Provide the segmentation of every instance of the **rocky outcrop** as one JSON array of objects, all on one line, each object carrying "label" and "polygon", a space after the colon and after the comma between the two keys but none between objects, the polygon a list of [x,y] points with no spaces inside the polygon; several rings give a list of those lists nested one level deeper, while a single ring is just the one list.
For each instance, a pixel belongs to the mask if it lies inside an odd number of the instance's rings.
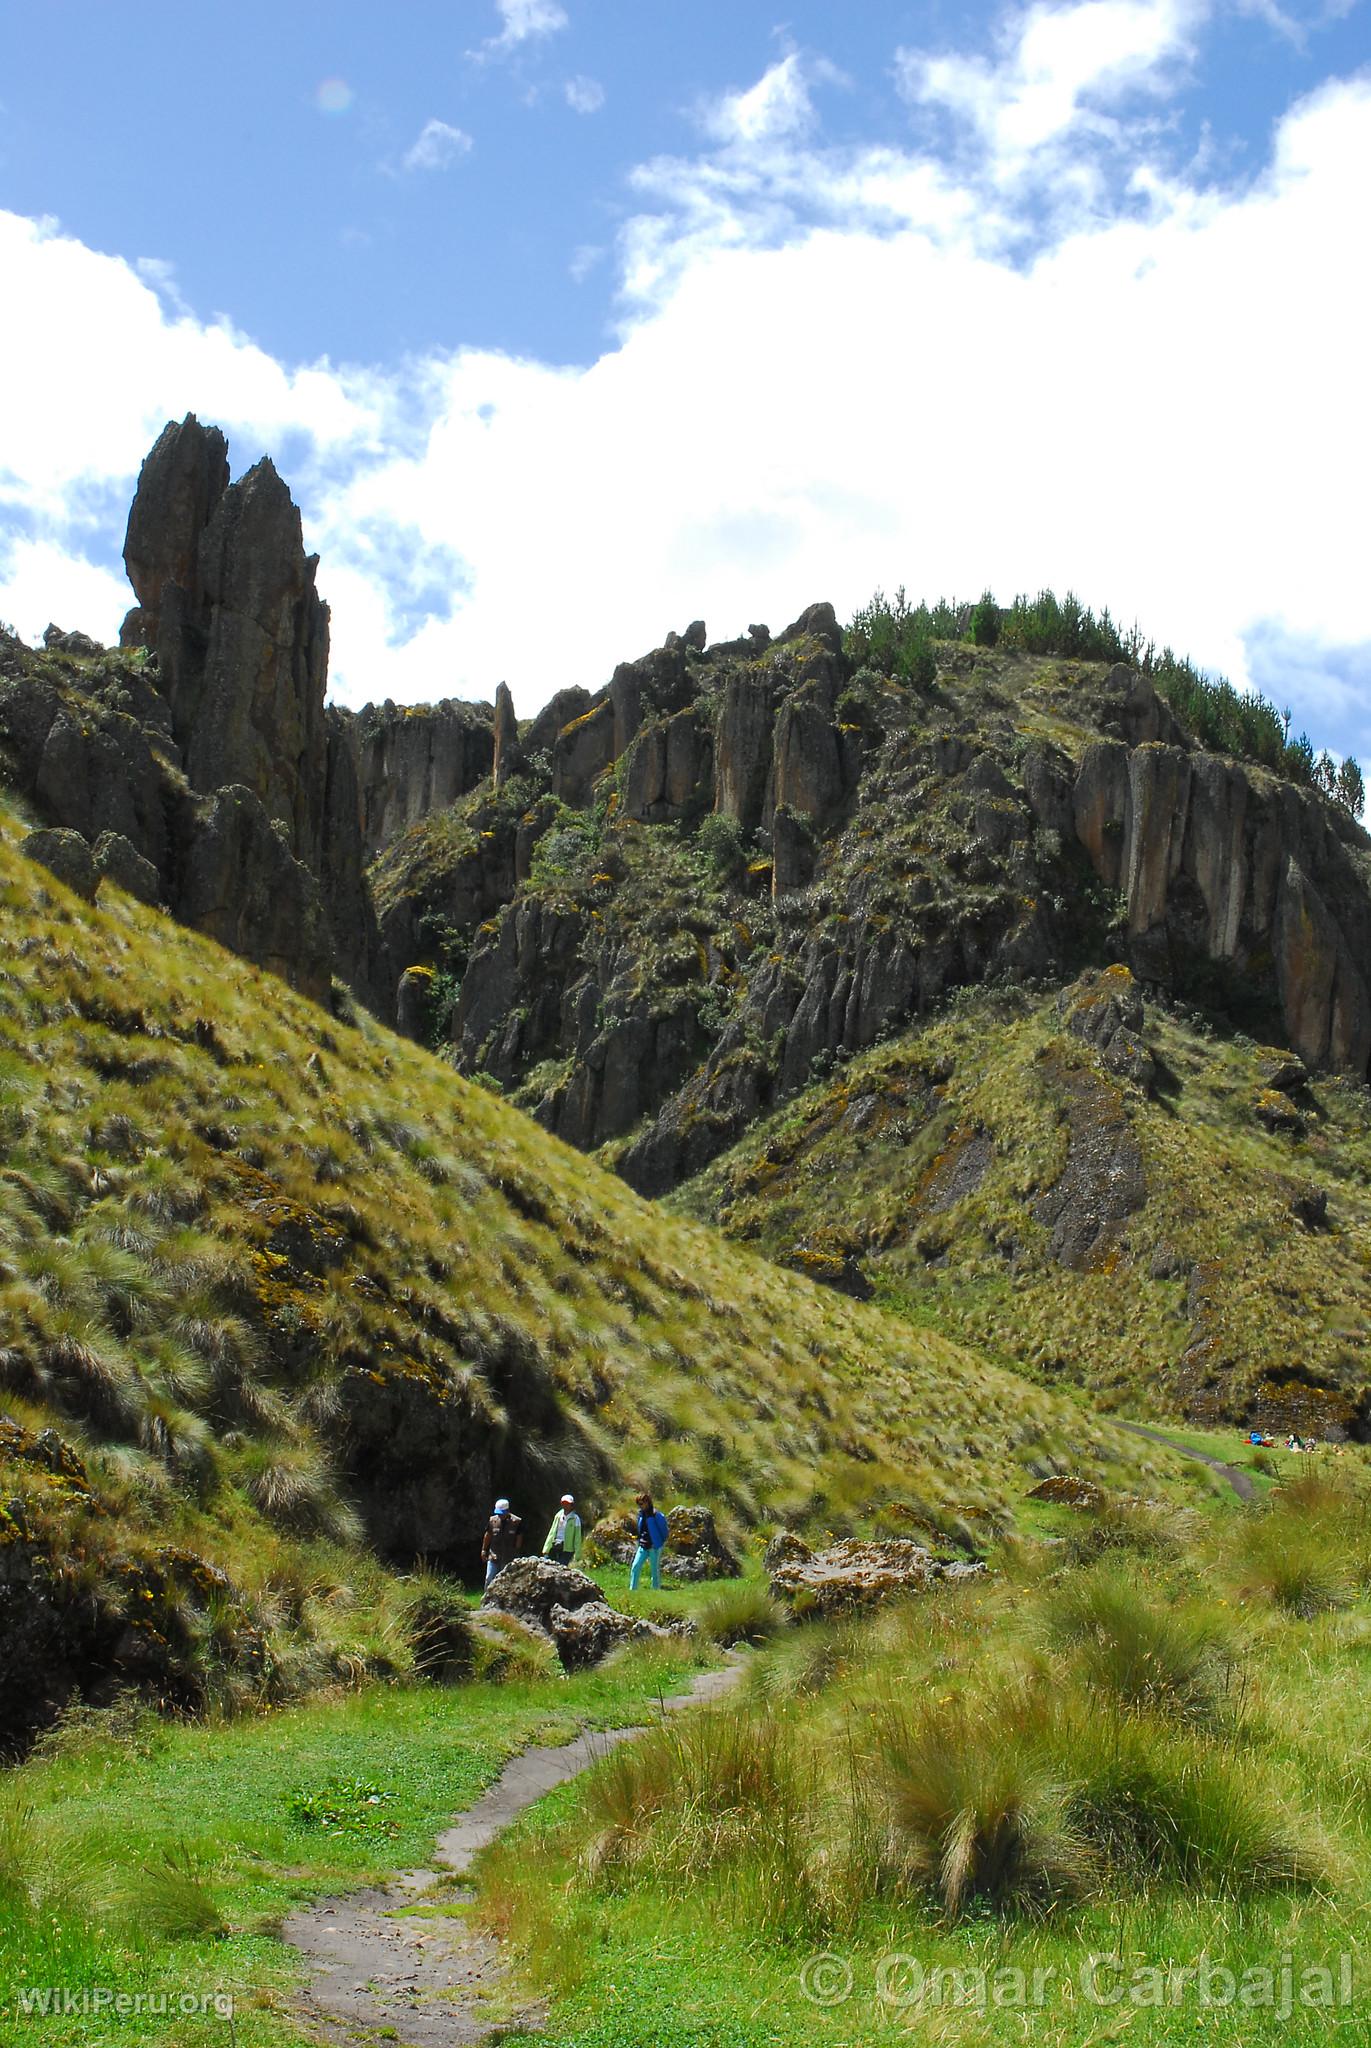
[{"label": "rocky outcrop", "polygon": [[[1072,792],[1074,829],[1100,881],[1124,894],[1130,960],[1146,978],[1181,987],[1198,961],[1220,962],[1252,986],[1252,1003],[1265,1000],[1301,1059],[1364,1075],[1371,1052],[1371,997],[1361,962],[1371,956],[1371,901],[1365,852],[1335,826],[1322,799],[1233,761],[1148,737],[1130,748],[1121,740],[1101,740],[1085,749]],[[1119,690],[1118,702],[1147,701],[1147,694]],[[1165,724],[1155,717],[1136,726],[1143,731]]]},{"label": "rocky outcrop", "polygon": [[44,867],[69,889],[87,901],[93,901],[101,880],[88,841],[77,831],[61,828],[41,828],[27,834],[19,849],[29,859]]},{"label": "rocky outcrop", "polygon": [[522,762],[519,744],[518,726],[511,692],[503,680],[497,687],[495,703],[493,734],[492,779],[496,791],[515,774],[519,772]]},{"label": "rocky outcrop", "polygon": [[1147,1190],[1141,1149],[1129,1123],[1117,1084],[1050,1056],[1042,1063],[1045,1077],[1056,1093],[1069,1132],[1066,1162],[1056,1181],[1033,1201],[1032,1217],[1049,1231],[1048,1254],[1069,1271],[1109,1271],[1126,1249],[1122,1226],[1145,1206]]},{"label": "rocky outcrop", "polygon": [[630,756],[624,784],[623,807],[626,816],[648,823],[675,822],[713,807],[713,737],[708,724],[693,706],[651,724],[641,731]]},{"label": "rocky outcrop", "polygon": [[768,1547],[764,1565],[773,1596],[789,1605],[801,1604],[806,1612],[828,1617],[874,1606],[890,1598],[928,1591],[937,1584],[977,1575],[985,1569],[982,1565],[939,1561],[919,1544],[902,1539],[878,1541],[843,1540],[816,1553],[793,1532],[786,1532]]},{"label": "rocky outcrop", "polygon": [[[500,717],[487,705],[444,699],[429,706],[367,706],[358,714],[334,711],[339,740],[347,738],[355,763],[362,861],[368,861],[428,816],[445,810],[492,775],[501,731]],[[500,686],[507,715],[501,781],[517,770],[517,725],[508,737],[513,714],[507,686]]]},{"label": "rocky outcrop", "polygon": [[334,954],[318,886],[308,869],[292,858],[275,823],[252,789],[229,786],[187,806],[177,908],[187,923],[293,984],[318,1001],[327,1001]]},{"label": "rocky outcrop", "polygon": [[552,793],[556,799],[576,809],[589,804],[597,779],[614,761],[615,716],[613,704],[608,697],[602,697],[593,707],[563,727],[557,736],[553,749]]},{"label": "rocky outcrop", "polygon": [[1145,1089],[1150,1088],[1155,1078],[1155,1063],[1142,1038],[1145,1021],[1145,1007],[1141,992],[1128,967],[1118,963],[1105,970],[1087,973],[1059,996],[1057,1007],[1068,1032],[1096,1050],[1107,1067]]},{"label": "rocky outcrop", "polygon": [[125,537],[124,563],[138,603],[123,622],[121,645],[158,648],[164,593],[170,585],[181,592],[189,616],[200,617],[205,604],[199,556],[201,538],[229,485],[227,442],[218,428],[203,429],[193,413],[179,424],[169,421],[142,465]]},{"label": "rocky outcrop", "polygon": [[729,675],[717,726],[715,764],[716,810],[736,821],[746,834],[755,830],[762,820],[771,783],[773,732],[776,710],[776,684],[772,674],[749,668]]}]

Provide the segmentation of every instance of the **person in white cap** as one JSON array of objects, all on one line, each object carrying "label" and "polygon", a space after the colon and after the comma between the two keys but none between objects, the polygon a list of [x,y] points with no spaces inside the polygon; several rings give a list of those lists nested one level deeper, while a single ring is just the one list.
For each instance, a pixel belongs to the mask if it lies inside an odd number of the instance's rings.
[{"label": "person in white cap", "polygon": [[488,1587],[504,1566],[517,1556],[522,1546],[522,1519],[512,1513],[509,1499],[501,1498],[495,1502],[494,1512],[488,1522],[481,1547],[481,1558],[486,1567],[484,1584]]},{"label": "person in white cap", "polygon": [[575,1563],[582,1546],[582,1528],[580,1518],[575,1509],[573,1495],[564,1494],[543,1546],[543,1554],[558,1564],[570,1565]]}]

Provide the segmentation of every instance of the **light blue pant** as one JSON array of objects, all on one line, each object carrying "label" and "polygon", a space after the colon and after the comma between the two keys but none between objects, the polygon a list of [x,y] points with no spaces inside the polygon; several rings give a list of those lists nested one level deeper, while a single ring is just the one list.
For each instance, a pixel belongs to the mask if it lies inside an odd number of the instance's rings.
[{"label": "light blue pant", "polygon": [[661,1570],[662,1546],[648,1548],[640,1543],[637,1549],[630,1568],[629,1588],[631,1592],[637,1590],[644,1562],[650,1560],[651,1570],[651,1585],[653,1589],[661,1590]]}]

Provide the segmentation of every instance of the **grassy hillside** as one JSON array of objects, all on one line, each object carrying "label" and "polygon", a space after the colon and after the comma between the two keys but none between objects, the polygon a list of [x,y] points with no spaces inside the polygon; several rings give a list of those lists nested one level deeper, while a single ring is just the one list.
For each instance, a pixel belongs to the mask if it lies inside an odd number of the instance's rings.
[{"label": "grassy hillside", "polygon": [[1064,1026],[1072,995],[968,991],[927,1027],[846,1064],[783,1108],[673,1200],[684,1212],[711,1219],[787,1264],[873,1289],[916,1326],[934,1326],[1045,1382],[1088,1385],[1107,1405],[1296,1428],[1366,1430],[1371,1287],[1366,1248],[1371,1215],[1371,1096],[1362,1084],[1323,1075],[1281,1094],[1269,1082],[1294,1061],[1182,1008],[1149,1003],[1141,1040],[1153,1073],[1148,1088],[1129,1081]]},{"label": "grassy hillside", "polygon": [[280,1697],[321,1680],[412,1668],[444,1599],[435,1582],[398,1585],[387,1569],[424,1560],[468,1572],[493,1492],[511,1492],[535,1528],[568,1483],[593,1515],[634,1478],[664,1497],[708,1500],[728,1525],[931,1528],[961,1539],[1010,1515],[1031,1478],[1067,1464],[1156,1491],[1165,1460],[940,1337],[834,1295],[654,1208],[492,1096],[364,1016],[340,1023],[258,970],[113,890],[92,910],[17,852],[21,823],[0,819],[0,909],[7,940],[0,980],[0,1369],[3,1373],[0,1618],[24,1681],[2,1736],[13,1741],[71,1694],[133,1682],[175,1704]]}]

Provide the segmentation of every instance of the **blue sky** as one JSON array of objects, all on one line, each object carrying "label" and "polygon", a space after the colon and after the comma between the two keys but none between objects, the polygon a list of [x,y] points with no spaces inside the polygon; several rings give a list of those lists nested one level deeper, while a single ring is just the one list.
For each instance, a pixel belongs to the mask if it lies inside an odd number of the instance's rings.
[{"label": "blue sky", "polygon": [[1003,7],[795,4],[782,11],[738,0],[327,0],[128,0],[0,4],[0,269],[14,296],[0,327],[0,613],[33,638],[51,615],[112,638],[126,598],[117,558],[136,465],[165,418],[193,408],[228,431],[235,470],[270,451],[297,493],[334,615],[333,691],[345,701],[489,693],[504,675],[527,713],[566,681],[589,683],[698,614],[721,637],[760,617],[777,626],[822,595],[848,612],[880,583],[931,595],[1066,585],[1294,708],[1318,740],[1371,755],[1370,647],[1365,620],[1367,236],[1371,154],[1368,0],[1082,0]]}]

